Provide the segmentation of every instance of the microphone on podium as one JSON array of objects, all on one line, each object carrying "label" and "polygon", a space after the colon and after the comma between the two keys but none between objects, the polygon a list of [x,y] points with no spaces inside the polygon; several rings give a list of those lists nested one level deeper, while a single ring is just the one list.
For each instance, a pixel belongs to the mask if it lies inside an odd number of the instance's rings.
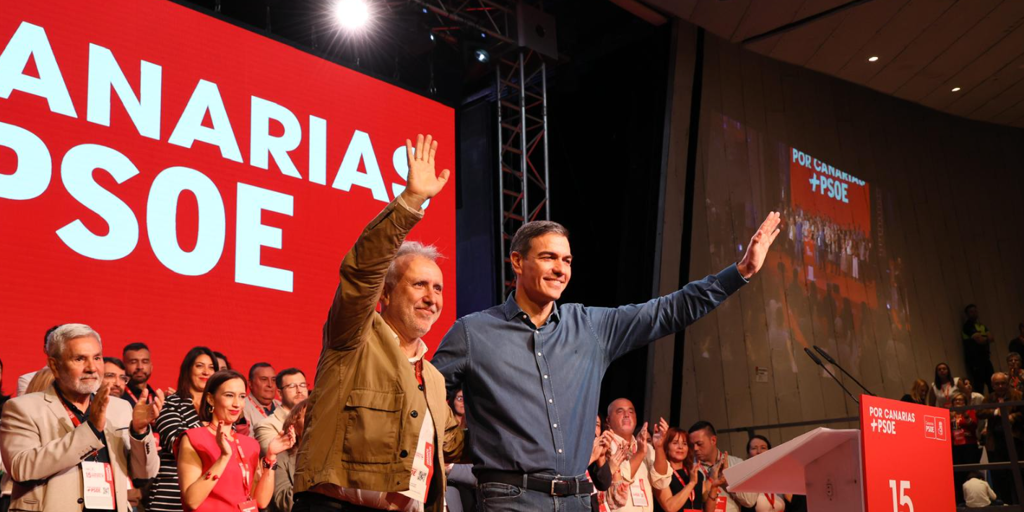
[{"label": "microphone on podium", "polygon": [[855,403],[859,404],[859,401],[843,384],[824,364],[810,349],[805,347],[804,350],[807,355],[818,365],[826,371],[831,377],[846,393]]},{"label": "microphone on podium", "polygon": [[848,372],[826,352],[823,349],[816,345],[813,346],[815,351],[816,351],[829,362],[841,370],[845,375],[849,377],[860,387],[868,394],[872,396],[878,396],[868,389],[861,383],[852,375]]}]

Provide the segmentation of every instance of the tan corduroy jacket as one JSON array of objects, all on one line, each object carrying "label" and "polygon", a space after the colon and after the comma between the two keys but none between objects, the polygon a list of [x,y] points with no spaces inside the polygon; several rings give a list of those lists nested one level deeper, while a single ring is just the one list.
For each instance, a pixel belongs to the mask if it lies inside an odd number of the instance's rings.
[{"label": "tan corduroy jacket", "polygon": [[426,510],[442,511],[445,481],[443,468],[446,460],[461,460],[463,447],[463,433],[447,405],[444,378],[429,362],[424,361],[423,374],[425,393],[420,389],[413,370],[394,333],[376,310],[387,270],[403,240],[423,215],[395,199],[363,231],[355,245],[345,257],[340,268],[340,280],[323,332],[323,344],[300,449],[297,456],[294,493],[299,493],[325,483],[341,487],[382,492],[400,492],[408,489],[413,460],[426,408],[430,411],[440,449],[435,450],[435,472],[440,475],[429,490]]}]

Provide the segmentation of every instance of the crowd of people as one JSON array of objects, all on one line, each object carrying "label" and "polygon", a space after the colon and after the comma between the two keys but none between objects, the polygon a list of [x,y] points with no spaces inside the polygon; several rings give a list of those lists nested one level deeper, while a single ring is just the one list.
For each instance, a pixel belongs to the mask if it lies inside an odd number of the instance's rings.
[{"label": "crowd of people", "polygon": [[[194,346],[181,361],[176,385],[162,388],[150,382],[154,361],[145,343],[124,345],[120,359],[105,357],[100,334],[80,322],[58,325],[45,334],[45,368],[20,378],[18,395],[2,404],[0,439],[5,507],[11,510],[181,510],[205,512],[275,510],[407,511],[482,510],[489,512],[532,510],[695,510],[736,512],[745,506],[757,511],[793,509],[798,498],[740,493],[730,490],[723,470],[741,460],[718,450],[715,427],[700,421],[684,432],[662,421],[637,429],[637,415],[629,399],[617,399],[596,419],[601,381],[611,362],[634,349],[687,327],[723,302],[756,275],[780,229],[781,217],[773,211],[753,236],[742,259],[719,272],[643,304],[601,308],[556,303],[570,280],[572,256],[566,228],[551,221],[525,223],[512,240],[510,257],[519,285],[505,303],[455,321],[430,361],[423,338],[439,317],[445,293],[437,248],[405,239],[424,215],[423,205],[446,185],[450,171],[434,172],[436,141],[421,136],[407,143],[409,170],[406,189],[368,224],[341,263],[338,286],[324,325],[320,359],[313,388],[299,368],[277,371],[268,363],[253,364],[246,375],[232,369],[226,357],[208,347]],[[748,452],[753,456],[770,447],[766,439],[752,439]]]},{"label": "crowd of people", "polygon": [[797,261],[813,261],[813,265],[818,271],[849,276],[855,279],[860,279],[861,267],[869,261],[873,244],[864,231],[851,224],[845,225],[838,223],[828,216],[811,214],[797,207],[786,209],[786,217],[791,220],[787,225],[787,246],[792,250]]},{"label": "crowd of people", "polygon": [[[995,371],[989,350],[996,339],[980,319],[977,306],[971,304],[964,309],[967,319],[960,333],[968,376],[958,377],[953,375],[949,365],[943,362],[936,365],[932,380],[917,379],[912,383],[910,391],[902,397],[903,401],[950,409],[950,424],[953,464],[976,464],[985,459],[989,462],[1009,462],[1011,443],[1018,457],[1024,457],[1024,407],[1017,405],[985,408],[963,409],[970,406],[993,405],[1024,400],[1024,372],[1021,355],[1024,351],[1024,321],[1018,325],[1019,334],[1009,341],[1005,370]],[[1020,504],[1022,497],[1017,495],[1012,470],[995,470],[987,475],[983,472],[954,472],[954,478],[957,503],[970,508],[986,507],[994,503]]]}]

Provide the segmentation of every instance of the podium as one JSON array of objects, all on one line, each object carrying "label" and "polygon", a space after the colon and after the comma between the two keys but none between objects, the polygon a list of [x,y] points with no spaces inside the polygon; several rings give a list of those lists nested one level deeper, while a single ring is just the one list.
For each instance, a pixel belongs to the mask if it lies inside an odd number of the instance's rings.
[{"label": "podium", "polygon": [[948,410],[864,395],[861,399],[861,430],[816,429],[726,470],[730,491],[807,495],[808,512],[954,512],[955,504]]}]

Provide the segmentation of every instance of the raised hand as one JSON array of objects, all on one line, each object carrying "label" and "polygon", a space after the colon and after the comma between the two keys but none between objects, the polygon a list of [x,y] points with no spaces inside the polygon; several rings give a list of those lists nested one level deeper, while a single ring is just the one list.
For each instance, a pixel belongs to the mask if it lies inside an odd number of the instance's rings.
[{"label": "raised hand", "polygon": [[216,425],[215,438],[221,451],[220,457],[224,459],[230,458],[232,450],[231,442],[227,438],[227,432],[222,428],[223,424],[214,419]]},{"label": "raised hand", "polygon": [[609,464],[611,464],[613,475],[619,474],[620,468],[622,463],[626,460],[627,454],[628,449],[620,444],[615,451],[609,457]]},{"label": "raised hand", "polygon": [[637,453],[646,453],[646,446],[650,438],[650,434],[648,430],[648,422],[645,422],[642,426],[636,437],[637,441]]},{"label": "raised hand", "polygon": [[749,279],[755,275],[762,267],[770,247],[780,232],[779,226],[781,222],[781,215],[777,212],[770,212],[765,220],[752,237],[745,253],[743,257],[737,265],[737,269],[744,278]]},{"label": "raised hand", "polygon": [[290,449],[295,445],[296,439],[294,426],[290,426],[288,431],[279,433],[275,438],[270,441],[267,448],[267,455],[273,457],[282,452]]},{"label": "raised hand", "polygon": [[142,391],[136,404],[133,409],[132,420],[132,428],[134,432],[139,433],[144,432],[148,425],[156,419],[162,409],[164,401],[164,393],[158,389],[152,403],[149,403],[149,390],[147,386]]},{"label": "raised hand", "polygon": [[665,442],[665,435],[669,427],[667,421],[663,418],[659,418],[659,422],[654,425],[654,433],[652,439],[653,446],[658,450],[662,450]]},{"label": "raised hand", "polygon": [[448,181],[451,173],[448,169],[443,169],[439,175],[435,173],[435,155],[437,148],[437,142],[428,134],[425,138],[421,133],[417,138],[414,151],[413,143],[407,139],[406,144],[409,170],[406,189],[402,194],[405,201],[413,208],[420,208],[422,204],[439,193]]},{"label": "raised hand", "polygon": [[608,446],[606,437],[602,435],[603,436],[595,437],[593,444],[592,453],[588,465],[598,460],[607,450]]},{"label": "raised hand", "polygon": [[103,383],[93,398],[89,408],[89,414],[88,421],[98,430],[102,431],[105,427],[106,411],[110,396],[110,388],[107,383]]}]

